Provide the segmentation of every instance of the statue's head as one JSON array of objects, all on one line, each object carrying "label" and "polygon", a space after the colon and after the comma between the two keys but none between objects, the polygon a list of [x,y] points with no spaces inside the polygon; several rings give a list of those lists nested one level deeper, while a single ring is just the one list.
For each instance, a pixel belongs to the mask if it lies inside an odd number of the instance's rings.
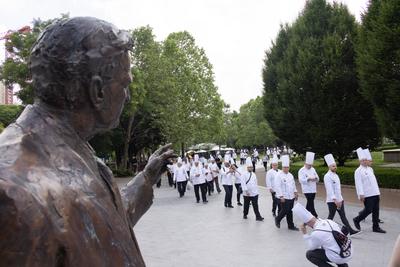
[{"label": "statue's head", "polygon": [[124,104],[128,97],[127,86],[131,81],[129,51],[132,47],[132,41],[127,32],[119,30],[113,25],[105,21],[89,17],[77,17],[58,21],[45,29],[36,42],[31,52],[30,65],[34,88],[35,96],[38,100],[56,108],[74,111],[78,111],[90,105],[96,115],[96,121],[98,129],[108,129],[116,126]]}]

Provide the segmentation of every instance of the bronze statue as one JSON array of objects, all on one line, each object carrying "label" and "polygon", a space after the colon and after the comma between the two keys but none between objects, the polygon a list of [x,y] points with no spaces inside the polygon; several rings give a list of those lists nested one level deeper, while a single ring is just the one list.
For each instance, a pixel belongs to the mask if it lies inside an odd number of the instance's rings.
[{"label": "bronze statue", "polygon": [[17,121],[6,128],[0,136],[0,266],[145,266],[132,228],[152,204],[153,194],[152,186],[158,181],[170,158],[175,157],[169,145],[162,147],[151,156],[145,169],[135,177],[120,192],[109,168],[97,158],[87,142],[94,134],[116,127],[124,104],[128,97],[126,88],[131,81],[128,51],[133,46],[129,34],[104,21],[88,17],[78,17],[57,22],[48,27],[38,39],[31,52],[30,65],[36,99],[34,104],[27,106]]}]

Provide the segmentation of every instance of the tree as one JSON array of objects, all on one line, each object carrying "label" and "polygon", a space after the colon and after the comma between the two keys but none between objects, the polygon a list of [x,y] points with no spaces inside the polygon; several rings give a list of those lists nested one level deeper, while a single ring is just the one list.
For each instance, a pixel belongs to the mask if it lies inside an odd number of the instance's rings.
[{"label": "tree", "polygon": [[275,144],[276,138],[271,129],[267,121],[264,116],[265,112],[261,96],[256,98],[257,99],[253,99],[248,102],[240,107],[240,111],[234,121],[234,129],[236,129],[236,147],[260,147],[271,146]]},{"label": "tree", "polygon": [[376,117],[384,135],[392,139],[398,144],[400,144],[400,2],[396,0],[370,0],[368,10],[362,17],[362,22],[357,50],[357,54],[358,72],[361,84],[361,91],[364,97],[373,104]]},{"label": "tree", "polygon": [[28,62],[32,46],[41,32],[50,24],[59,19],[68,18],[69,14],[61,14],[60,18],[43,21],[39,19],[33,20],[32,25],[33,26],[31,31],[15,31],[10,34],[9,38],[6,38],[5,47],[10,56],[0,68],[0,79],[5,81],[6,84],[18,84],[21,89],[17,94],[17,95],[24,105],[33,103],[34,98],[31,78],[28,67]]},{"label": "tree", "polygon": [[2,127],[7,127],[7,126],[15,121],[21,113],[23,109],[21,106],[15,105],[0,105],[0,123],[4,126]]},{"label": "tree", "polygon": [[355,44],[357,36],[357,25],[354,18],[343,4],[327,4],[325,0],[311,0],[306,3],[305,8],[292,26],[286,25],[282,26],[275,42],[270,50],[266,52],[265,62],[263,71],[265,115],[275,134],[297,151],[301,153],[311,150],[321,155],[332,152],[338,159],[339,165],[343,165],[345,160],[356,147],[368,145],[371,149],[379,143],[379,134],[373,114],[372,107],[360,94],[356,73],[355,58]]},{"label": "tree", "polygon": [[160,75],[164,78],[163,92],[167,92],[163,99],[166,103],[163,107],[164,111],[159,113],[163,119],[165,132],[168,140],[174,143],[181,143],[181,148],[183,153],[185,143],[205,142],[212,141],[214,135],[218,135],[222,125],[223,111],[224,104],[217,91],[217,88],[214,83],[214,76],[212,67],[204,51],[196,45],[195,40],[187,31],[182,32],[172,33],[166,38],[163,44],[162,60],[166,63],[166,69],[164,75]]}]

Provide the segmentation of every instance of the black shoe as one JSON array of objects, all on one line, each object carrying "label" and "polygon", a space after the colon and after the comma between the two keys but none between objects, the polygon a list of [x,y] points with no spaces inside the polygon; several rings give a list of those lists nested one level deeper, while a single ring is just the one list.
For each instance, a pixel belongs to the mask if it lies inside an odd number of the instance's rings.
[{"label": "black shoe", "polygon": [[297,227],[293,226],[294,227],[290,227],[287,229],[294,231],[299,231],[299,229]]},{"label": "black shoe", "polygon": [[355,219],[357,218],[353,218],[353,220],[355,227],[359,230],[361,230],[360,224],[358,220]]},{"label": "black shoe", "polygon": [[386,231],[380,228],[376,228],[372,230],[374,231],[372,232],[382,233],[386,233]]},{"label": "black shoe", "polygon": [[237,205],[239,206],[243,206],[242,203],[238,202]]},{"label": "black shoe", "polygon": [[243,215],[243,219],[247,219],[247,215]]},{"label": "black shoe", "polygon": [[234,208],[234,206],[230,205],[226,206],[230,208]]},{"label": "black shoe", "polygon": [[219,195],[221,192],[221,190],[216,191],[218,192]]},{"label": "black shoe", "polygon": [[197,204],[198,203],[201,201],[197,200]]},{"label": "black shoe", "polygon": [[275,212],[272,212],[272,216],[275,217],[276,217],[276,216]]},{"label": "black shoe", "polygon": [[256,218],[256,221],[263,221],[265,219],[263,217],[260,217]]},{"label": "black shoe", "polygon": [[361,233],[361,231],[357,231],[352,229],[350,231],[350,235],[353,236]]},{"label": "black shoe", "polygon": [[275,219],[275,224],[277,228],[280,228],[280,221],[279,223],[276,217],[275,217],[274,221]]},{"label": "black shoe", "polygon": [[206,200],[202,202],[205,204],[208,203],[208,200]]}]

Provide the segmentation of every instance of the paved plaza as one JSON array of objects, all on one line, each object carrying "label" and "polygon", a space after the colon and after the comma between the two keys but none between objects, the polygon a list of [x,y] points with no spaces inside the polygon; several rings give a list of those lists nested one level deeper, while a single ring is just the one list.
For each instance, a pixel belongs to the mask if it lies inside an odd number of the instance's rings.
[{"label": "paved plaza", "polygon": [[[196,203],[193,190],[189,191],[183,198],[178,198],[178,192],[168,186],[167,180],[164,176],[161,188],[155,188],[154,204],[134,228],[143,256],[148,267],[213,266],[217,267],[256,266],[279,266],[283,267],[304,266],[314,266],[305,259],[306,247],[300,232],[288,231],[285,219],[282,221],[280,230],[275,227],[271,211],[271,195],[264,187],[260,187],[260,194],[259,203],[261,215],[265,217],[265,222],[255,221],[255,217],[251,207],[247,221],[242,218],[242,207],[235,205],[236,193],[234,188],[234,208],[225,208],[223,204],[224,192],[210,196],[208,204]],[[381,208],[381,219],[385,222],[381,227],[389,232],[385,234],[372,233],[371,217],[361,224],[363,234],[353,237],[354,257],[348,266],[361,267],[379,267],[387,266],[395,240],[400,233],[400,203],[398,208]],[[361,205],[353,203],[346,203],[346,214],[352,225],[352,218],[361,210]],[[318,199],[316,203],[316,209],[322,218],[326,218],[328,214],[328,209],[324,200]],[[116,179],[120,185],[126,183],[128,179]],[[305,205],[305,198],[300,197],[299,202]],[[340,222],[339,214],[336,214],[335,220]],[[295,217],[296,226],[301,222]],[[258,175],[262,175],[258,168]]]}]

